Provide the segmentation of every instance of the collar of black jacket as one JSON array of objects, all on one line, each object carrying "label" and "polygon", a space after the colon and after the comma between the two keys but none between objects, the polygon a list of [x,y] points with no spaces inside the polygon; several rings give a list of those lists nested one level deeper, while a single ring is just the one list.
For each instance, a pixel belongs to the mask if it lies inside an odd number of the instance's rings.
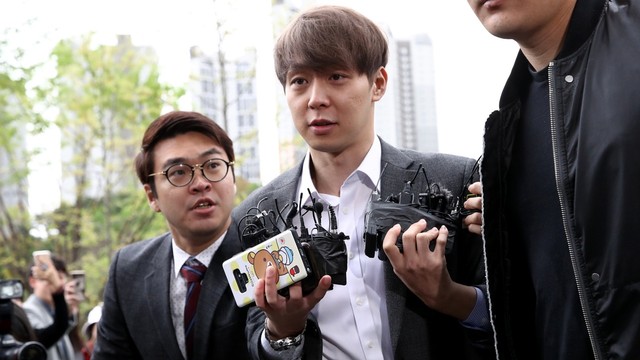
[{"label": "collar of black jacket", "polygon": [[[583,45],[592,34],[595,29],[600,18],[604,16],[607,4],[611,0],[577,0],[569,25],[563,46],[557,59],[561,59],[574,53],[579,47]],[[530,66],[522,51],[519,51],[513,67],[500,99],[500,109],[510,106],[515,101],[519,100],[522,90],[526,89],[531,79],[529,70]]]},{"label": "collar of black jacket", "polygon": [[574,53],[593,33],[600,18],[604,15],[608,0],[577,0],[569,25],[563,46],[557,58],[561,59]]}]

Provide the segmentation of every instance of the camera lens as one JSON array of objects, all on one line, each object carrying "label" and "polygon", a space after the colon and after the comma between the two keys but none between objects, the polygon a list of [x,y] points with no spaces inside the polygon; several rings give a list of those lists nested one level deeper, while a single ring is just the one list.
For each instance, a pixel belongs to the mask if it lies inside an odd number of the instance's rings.
[{"label": "camera lens", "polygon": [[3,349],[0,353],[0,359],[19,360],[46,360],[47,356],[46,350],[40,343],[36,342],[28,342],[16,347],[8,349]]}]

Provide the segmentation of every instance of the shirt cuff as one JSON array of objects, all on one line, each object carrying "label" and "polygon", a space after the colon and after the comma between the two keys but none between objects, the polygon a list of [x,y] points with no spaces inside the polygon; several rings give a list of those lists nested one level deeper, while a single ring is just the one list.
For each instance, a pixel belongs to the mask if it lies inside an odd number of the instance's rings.
[{"label": "shirt cuff", "polygon": [[464,327],[479,330],[486,331],[490,331],[491,329],[488,312],[488,309],[485,296],[481,289],[477,287],[474,287],[476,294],[476,301],[475,305],[473,309],[467,318],[463,321],[460,322]]}]

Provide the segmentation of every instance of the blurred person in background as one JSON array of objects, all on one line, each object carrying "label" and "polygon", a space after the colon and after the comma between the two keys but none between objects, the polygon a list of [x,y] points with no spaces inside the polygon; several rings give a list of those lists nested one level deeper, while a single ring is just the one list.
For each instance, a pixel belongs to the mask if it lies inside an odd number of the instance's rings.
[{"label": "blurred person in background", "polygon": [[82,328],[82,332],[86,340],[84,345],[81,351],[85,360],[90,360],[93,352],[93,350],[97,336],[97,325],[101,317],[102,313],[102,302],[90,310],[87,316],[87,320]]},{"label": "blurred person in background", "polygon": [[[640,134],[640,103],[635,95],[640,88],[640,0],[467,0],[485,28],[494,36],[515,40],[521,47],[499,102],[499,110],[491,114],[485,125],[483,162],[481,167],[484,233],[491,310],[498,354],[505,359],[640,359],[640,244],[637,233],[637,216],[640,212],[640,158],[637,145]],[[490,56],[484,56],[481,61],[491,61]]]},{"label": "blurred person in background", "polygon": [[68,335],[78,324],[79,299],[76,294],[75,281],[68,281],[66,263],[59,257],[53,255],[49,258],[44,258],[44,266],[35,263],[30,269],[29,284],[33,292],[23,304],[23,308],[37,336],[37,340],[47,349],[47,360],[72,360],[81,358],[80,352],[76,351]]}]

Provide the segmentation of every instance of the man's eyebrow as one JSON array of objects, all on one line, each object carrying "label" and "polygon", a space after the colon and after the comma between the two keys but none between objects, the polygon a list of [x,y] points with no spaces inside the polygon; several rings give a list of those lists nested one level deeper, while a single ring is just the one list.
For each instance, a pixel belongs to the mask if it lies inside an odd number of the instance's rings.
[{"label": "man's eyebrow", "polygon": [[206,151],[201,154],[201,158],[203,156],[216,155],[220,155],[224,154],[218,149],[216,148],[212,148]]},{"label": "man's eyebrow", "polygon": [[170,166],[173,165],[182,163],[186,163],[187,159],[183,157],[179,157],[175,158],[172,158],[168,159],[163,163],[162,168],[165,169]]},{"label": "man's eyebrow", "polygon": [[[170,158],[166,160],[163,164],[162,168],[165,169],[170,166],[172,165],[179,164],[188,164],[190,160],[184,157],[177,157],[175,158]],[[218,149],[216,148],[212,148],[210,149],[205,151],[200,154],[199,157],[201,158],[212,155],[220,155],[224,154]]]}]

